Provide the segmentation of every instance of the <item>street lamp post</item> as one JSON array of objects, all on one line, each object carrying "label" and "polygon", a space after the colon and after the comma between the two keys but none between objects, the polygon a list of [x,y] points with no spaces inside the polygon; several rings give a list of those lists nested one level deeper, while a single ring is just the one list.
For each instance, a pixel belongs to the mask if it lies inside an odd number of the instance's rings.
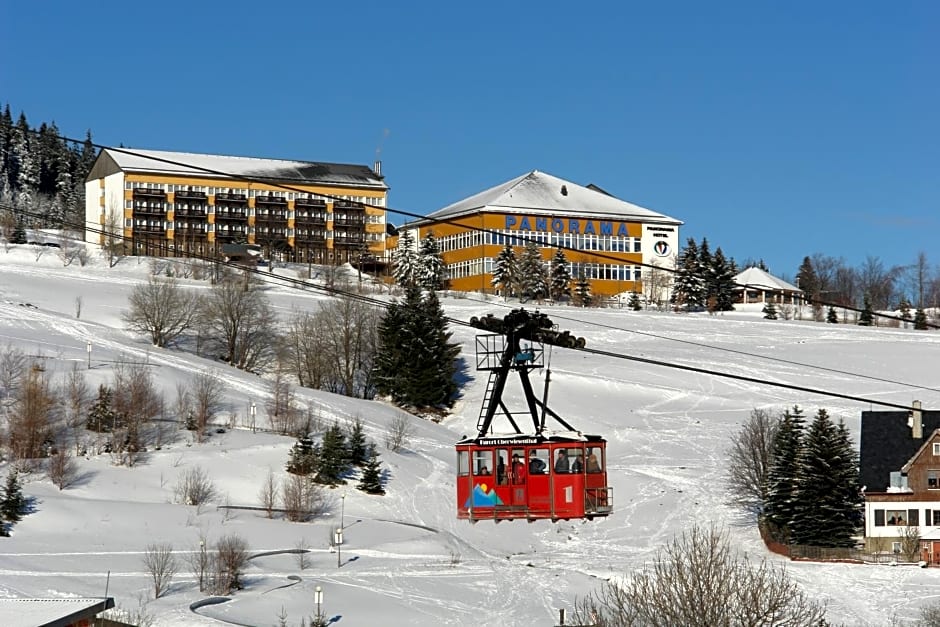
[{"label": "street lamp post", "polygon": [[87,341],[86,343],[87,361],[87,369],[90,369],[91,363],[92,344],[91,341]]},{"label": "street lamp post", "polygon": [[257,408],[255,402],[251,400],[249,408],[250,421],[252,432],[255,432],[256,418]]},{"label": "street lamp post", "polygon": [[334,537],[334,543],[337,548],[337,567],[341,569],[341,548],[343,541],[343,530],[341,527],[335,530]]},{"label": "street lamp post", "polygon": [[317,621],[322,617],[321,606],[323,598],[323,594],[321,586],[317,585],[315,589],[315,600],[317,608]]}]

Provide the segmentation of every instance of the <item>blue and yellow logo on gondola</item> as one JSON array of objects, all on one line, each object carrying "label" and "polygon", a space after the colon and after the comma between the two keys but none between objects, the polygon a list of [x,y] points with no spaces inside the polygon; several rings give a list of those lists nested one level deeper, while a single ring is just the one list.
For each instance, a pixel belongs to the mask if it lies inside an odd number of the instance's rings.
[{"label": "blue and yellow logo on gondola", "polygon": [[476,507],[491,507],[504,504],[497,494],[496,491],[488,487],[486,483],[482,483],[475,486],[463,507],[465,508]]}]

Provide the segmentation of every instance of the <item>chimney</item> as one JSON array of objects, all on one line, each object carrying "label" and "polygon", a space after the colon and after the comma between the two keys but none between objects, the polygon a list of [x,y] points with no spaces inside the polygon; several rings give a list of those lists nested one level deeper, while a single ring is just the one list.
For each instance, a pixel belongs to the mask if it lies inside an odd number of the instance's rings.
[{"label": "chimney", "polygon": [[376,174],[381,178],[382,176],[382,164],[381,160],[375,160],[373,169]]},{"label": "chimney", "polygon": [[914,439],[919,441],[923,439],[922,410],[921,409],[922,405],[920,400],[916,400],[911,403],[913,409],[910,413],[910,418],[909,422],[912,432],[912,436]]}]

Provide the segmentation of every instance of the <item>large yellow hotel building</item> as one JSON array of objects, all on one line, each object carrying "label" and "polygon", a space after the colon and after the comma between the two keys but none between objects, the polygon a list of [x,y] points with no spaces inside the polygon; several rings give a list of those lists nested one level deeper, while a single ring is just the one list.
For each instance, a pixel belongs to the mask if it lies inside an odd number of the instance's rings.
[{"label": "large yellow hotel building", "polygon": [[196,255],[218,257],[226,244],[253,244],[261,247],[264,257],[303,263],[340,263],[359,260],[365,252],[382,259],[385,253],[387,193],[379,162],[372,169],[367,166],[146,150],[102,149],[86,180],[86,241],[101,245],[105,225],[119,225],[126,253],[153,256]]},{"label": "large yellow hotel building", "polygon": [[508,241],[514,248],[518,259],[527,240],[538,241],[544,261],[548,262],[559,246],[564,246],[572,277],[576,279],[583,274],[590,281],[592,294],[601,297],[635,291],[642,293],[644,270],[652,266],[674,271],[679,244],[679,220],[621,200],[592,185],[582,186],[539,171],[533,171],[464,199],[402,226],[400,230],[410,229],[417,243],[432,231],[440,243],[450,288],[458,291],[495,292],[491,282],[496,258]]}]

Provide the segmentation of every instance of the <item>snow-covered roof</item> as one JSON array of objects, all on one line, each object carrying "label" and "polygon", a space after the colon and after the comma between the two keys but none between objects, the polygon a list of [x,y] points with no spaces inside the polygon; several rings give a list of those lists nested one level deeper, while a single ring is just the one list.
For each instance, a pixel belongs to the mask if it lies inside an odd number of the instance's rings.
[{"label": "snow-covered roof", "polygon": [[102,611],[115,605],[112,597],[107,599],[71,598],[0,598],[0,625],[7,627],[34,627],[38,625],[66,625],[79,620],[92,618]]},{"label": "snow-covered roof", "polygon": [[745,270],[734,277],[734,282],[740,286],[746,286],[749,288],[770,291],[802,292],[799,288],[789,283],[771,275],[765,271],[757,267],[750,267]]},{"label": "snow-covered roof", "polygon": [[[322,183],[346,186],[388,188],[380,176],[366,165],[326,163],[300,161],[151,150],[107,148],[102,150],[98,157],[99,163],[105,154],[123,171],[231,178],[244,178],[274,180],[290,183]],[[89,181],[101,177],[93,168]]]},{"label": "snow-covered roof", "polygon": [[638,220],[657,223],[682,224],[679,220],[619,199],[599,190],[580,185],[540,171],[535,170],[466,198],[432,213],[414,223],[448,219],[485,210],[516,212],[561,214],[568,213],[584,216],[595,216],[601,219]]}]

